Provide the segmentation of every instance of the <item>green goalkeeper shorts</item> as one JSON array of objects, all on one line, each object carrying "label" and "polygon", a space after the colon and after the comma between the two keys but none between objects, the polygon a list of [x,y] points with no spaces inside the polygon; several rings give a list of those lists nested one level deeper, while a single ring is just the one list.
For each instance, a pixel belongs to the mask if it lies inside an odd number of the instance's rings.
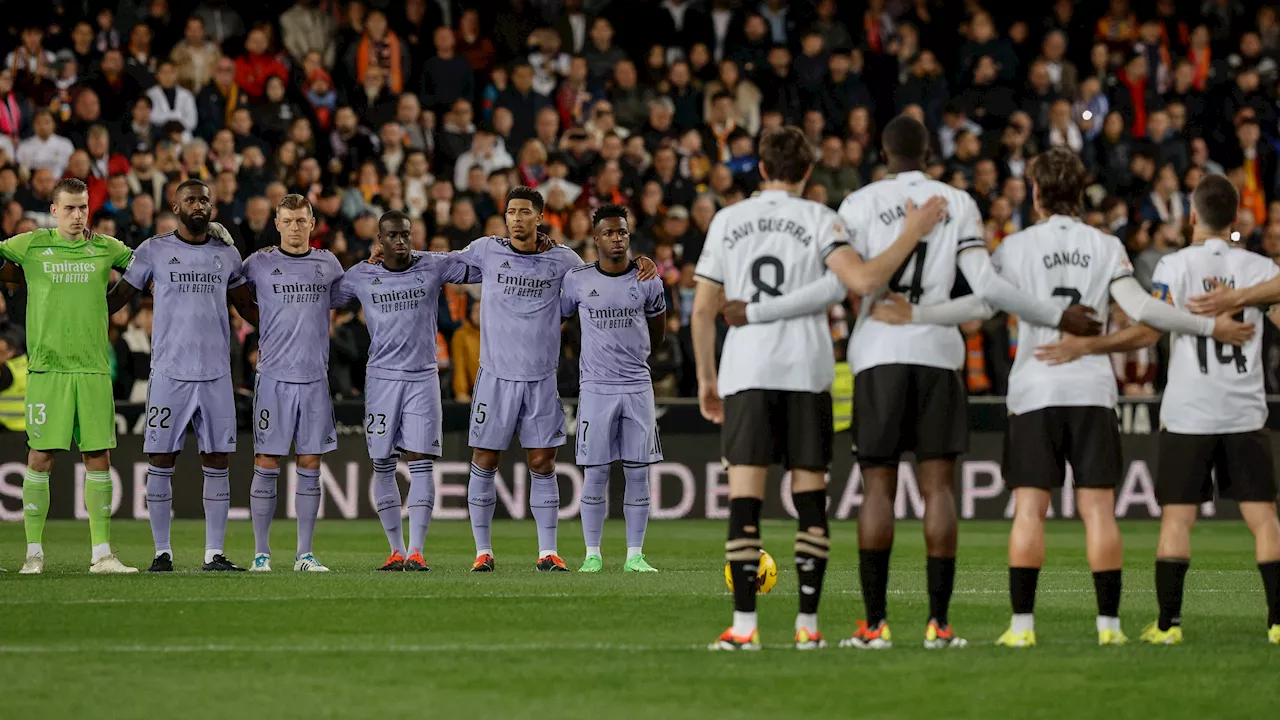
[{"label": "green goalkeeper shorts", "polygon": [[82,453],[116,448],[114,399],[110,376],[105,374],[43,372],[29,374],[26,392],[26,422],[29,446],[36,450],[71,450],[72,439]]}]

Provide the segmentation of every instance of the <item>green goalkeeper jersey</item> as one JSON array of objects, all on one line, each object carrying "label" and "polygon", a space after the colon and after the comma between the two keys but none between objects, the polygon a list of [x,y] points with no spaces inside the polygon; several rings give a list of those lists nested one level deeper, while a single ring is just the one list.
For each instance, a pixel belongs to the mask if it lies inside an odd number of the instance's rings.
[{"label": "green goalkeeper jersey", "polygon": [[15,236],[0,244],[0,259],[22,266],[28,291],[26,329],[30,372],[45,372],[109,374],[111,347],[108,338],[107,292],[112,268],[126,269],[134,256],[132,250],[115,238],[87,233],[89,239],[67,240],[55,229],[42,229]]}]

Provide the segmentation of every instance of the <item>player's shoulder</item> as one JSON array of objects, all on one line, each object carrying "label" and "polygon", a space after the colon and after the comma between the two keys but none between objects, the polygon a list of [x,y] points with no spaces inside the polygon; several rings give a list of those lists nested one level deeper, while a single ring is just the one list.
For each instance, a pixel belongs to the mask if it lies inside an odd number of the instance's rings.
[{"label": "player's shoulder", "polygon": [[103,247],[123,245],[123,242],[112,236],[94,232],[91,232],[88,236],[89,243],[98,246]]}]

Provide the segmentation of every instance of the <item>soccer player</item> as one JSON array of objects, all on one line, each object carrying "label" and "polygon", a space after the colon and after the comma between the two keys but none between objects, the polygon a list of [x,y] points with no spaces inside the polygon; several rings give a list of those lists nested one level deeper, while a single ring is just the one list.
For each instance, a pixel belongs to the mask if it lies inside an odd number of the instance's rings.
[{"label": "soccer player", "polygon": [[126,269],[133,258],[131,250],[114,238],[87,232],[88,189],[80,179],[63,179],[53,187],[50,212],[57,220],[56,230],[43,229],[17,235],[0,244],[0,259],[22,269],[5,268],[3,280],[26,282],[28,294],[26,325],[29,366],[25,406],[29,450],[22,494],[27,551],[21,574],[40,574],[45,564],[42,535],[49,508],[49,480],[57,451],[70,451],[73,439],[83,456],[86,472],[84,492],[92,545],[91,573],[136,573],[138,569],[126,566],[113,555],[109,541],[113,489],[110,471],[110,450],[116,446],[114,405],[109,360],[107,290],[112,269]]},{"label": "soccer player", "polygon": [[[1014,490],[1016,511],[1009,546],[1009,584],[1013,615],[1010,627],[996,642],[1007,647],[1030,647],[1036,643],[1033,614],[1038,576],[1045,557],[1044,521],[1054,491],[1064,487],[1068,462],[1072,468],[1077,510],[1085,526],[1087,556],[1093,576],[1097,606],[1096,630],[1100,646],[1126,644],[1118,615],[1121,589],[1122,542],[1115,516],[1114,488],[1124,476],[1116,411],[1116,381],[1109,359],[1099,356],[1054,366],[1037,357],[1037,346],[1054,343],[1060,335],[1054,329],[1025,322],[1019,329],[1018,351],[1009,379],[1007,407],[1010,414],[1002,468],[1006,483]],[[1041,222],[1003,240],[992,259],[1005,279],[1047,301],[1064,297],[1070,304],[1082,303],[1108,318],[1111,298],[1134,320],[1193,336],[1213,336],[1223,342],[1241,342],[1252,334],[1252,328],[1225,315],[1216,319],[1198,316],[1165,305],[1150,297],[1132,276],[1132,266],[1120,241],[1079,221],[1087,172],[1077,155],[1059,147],[1034,158],[1029,169],[1034,205]],[[990,308],[969,317],[945,316],[952,309],[974,304],[973,297],[915,310],[916,322],[937,322],[944,326],[993,314]],[[875,314],[888,323],[912,319],[910,310],[891,319],[885,304]]]},{"label": "soccer player", "polygon": [[692,315],[692,330],[702,415],[723,426],[722,451],[728,467],[730,510],[726,555],[734,585],[734,623],[709,647],[722,650],[759,650],[756,610],[756,574],[762,549],[759,524],[768,468],[775,463],[791,469],[791,494],[799,519],[794,552],[801,588],[795,640],[798,649],[825,647],[816,618],[830,545],[826,508],[825,474],[832,454],[832,402],[828,391],[834,378],[833,347],[823,305],[803,316],[781,322],[730,328],[717,368],[715,316],[727,298],[736,301],[779,295],[819,279],[827,267],[853,289],[867,294],[883,284],[942,216],[943,199],[931,198],[918,209],[908,204],[902,235],[879,257],[867,263],[853,250],[843,220],[823,205],[798,198],[812,169],[814,154],[802,131],[790,126],[765,134],[760,141],[760,171],[764,179],[759,195],[719,210],[708,229],[705,247],[696,267],[697,284]]},{"label": "soccer player", "polygon": [[[377,231],[378,261],[352,265],[333,294],[335,308],[356,299],[364,309],[371,342],[367,364],[365,395],[365,425],[367,446],[374,468],[374,502],[391,550],[381,571],[430,571],[422,554],[435,501],[433,462],[442,453],[442,411],[437,360],[437,316],[440,291],[444,283],[467,283],[477,276],[458,253],[448,254],[416,252],[411,249],[411,220],[404,212],[390,211],[380,217]],[[402,501],[395,473],[400,456],[407,461],[410,473],[410,487],[407,498],[410,528],[409,547],[405,546],[402,522]]]},{"label": "soccer player", "polygon": [[[1153,275],[1152,294],[1171,304],[1218,316],[1219,325],[1230,312],[1254,333],[1243,345],[1215,334],[1215,342],[1196,334],[1176,334],[1170,344],[1169,381],[1162,397],[1156,492],[1162,510],[1160,535],[1156,551],[1155,576],[1159,616],[1140,636],[1145,643],[1174,644],[1182,642],[1181,615],[1184,581],[1191,558],[1190,533],[1201,503],[1213,500],[1215,477],[1219,495],[1238,501],[1242,515],[1255,538],[1255,557],[1262,579],[1268,611],[1268,640],[1280,645],[1280,528],[1275,501],[1277,491],[1266,424],[1267,412],[1262,361],[1262,305],[1280,303],[1280,272],[1269,258],[1248,251],[1228,241],[1239,203],[1237,190],[1224,175],[1208,175],[1192,195],[1191,216],[1193,231],[1191,245],[1161,259]],[[1109,336],[1086,341],[1070,338],[1041,352],[1059,360],[1070,360],[1084,352],[1107,354],[1151,346],[1161,333],[1148,327],[1135,326]],[[1199,296],[1217,283],[1222,289]],[[1269,315],[1274,323],[1280,316],[1274,309]]]},{"label": "soccer player", "polygon": [[[850,363],[855,374],[854,416],[856,452],[864,483],[864,501],[859,514],[860,580],[867,616],[842,646],[869,649],[891,648],[886,601],[899,461],[905,452],[915,453],[925,508],[926,571],[930,607],[924,642],[926,648],[960,647],[966,644],[951,627],[948,615],[954,580],[958,528],[953,490],[955,461],[968,447],[968,418],[965,386],[958,371],[964,360],[963,340],[953,327],[897,327],[877,321],[869,315],[883,283],[855,290],[865,297],[850,343]],[[923,171],[928,153],[928,131],[919,121],[903,115],[888,123],[881,139],[891,175],[847,197],[839,213],[850,229],[858,255],[877,259],[896,246],[906,224],[908,199],[919,203],[932,196],[944,197],[948,217],[914,248],[909,258],[895,259],[887,287],[915,302],[936,303],[950,298],[959,271],[978,297],[1036,323],[1082,335],[1098,333],[1100,326],[1089,309],[1074,303],[1064,311],[1059,302],[1030,297],[998,276],[985,249],[980,212],[970,195],[929,178]],[[845,297],[839,278],[828,276],[787,297],[773,297],[782,293],[760,293],[750,305],[728,307],[730,322],[767,322],[818,310]]]},{"label": "soccer player", "polygon": [[646,561],[642,549],[650,507],[648,466],[662,459],[651,376],[647,360],[653,346],[664,339],[666,306],[661,279],[640,280],[638,266],[630,258],[630,230],[625,206],[605,204],[596,211],[593,222],[599,261],[573,269],[564,279],[560,304],[562,316],[579,315],[581,330],[580,370],[581,386],[578,408],[577,463],[584,467],[585,478],[581,506],[586,557],[578,572],[601,572],[603,563],[600,546],[606,514],[607,485],[612,462],[622,461],[625,483],[623,509],[626,526],[627,556],[623,571],[656,572]]},{"label": "soccer player", "polygon": [[108,310],[112,314],[151,282],[155,302],[151,375],[148,389],[144,451],[148,454],[147,501],[156,555],[148,572],[170,572],[174,568],[170,534],[173,471],[189,425],[194,425],[201,455],[206,535],[203,571],[243,571],[223,554],[230,500],[228,454],[235,451],[237,425],[230,366],[228,299],[248,323],[258,325],[256,304],[242,274],[242,259],[224,228],[210,221],[213,205],[208,186],[194,179],[182,182],[176,190],[174,210],[180,223],[175,231],[150,238],[137,247],[133,263],[110,293]]},{"label": "soccer player", "polygon": [[[493,572],[495,565],[491,536],[491,526],[497,500],[495,477],[500,455],[516,435],[527,452],[531,477],[530,510],[537,525],[539,552],[537,571],[568,572],[557,551],[559,495],[555,465],[557,448],[566,441],[564,412],[557,391],[555,374],[560,354],[561,334],[560,297],[563,278],[568,271],[583,264],[580,257],[567,247],[547,244],[538,233],[545,201],[535,189],[521,186],[508,191],[505,218],[511,239],[489,236],[475,240],[457,255],[484,277],[481,307],[481,367],[472,396],[470,434],[473,455],[467,500],[477,553],[472,572]],[[656,277],[656,268],[650,259],[640,260],[641,279]]]},{"label": "soccer player", "polygon": [[280,461],[293,448],[297,454],[297,484],[295,495],[298,525],[294,571],[328,572],[311,551],[321,498],[320,475],[321,456],[337,448],[332,402],[327,379],[331,299],[340,297],[333,289],[343,278],[344,270],[334,255],[326,250],[312,250],[308,243],[315,222],[311,205],[301,194],[285,195],[277,209],[275,222],[282,245],[266,247],[245,260],[243,275],[253,290],[260,314],[258,378],[255,386],[252,422],[255,446],[254,476],[249,499],[255,538],[255,555],[250,571],[270,572],[270,525],[275,512]]}]

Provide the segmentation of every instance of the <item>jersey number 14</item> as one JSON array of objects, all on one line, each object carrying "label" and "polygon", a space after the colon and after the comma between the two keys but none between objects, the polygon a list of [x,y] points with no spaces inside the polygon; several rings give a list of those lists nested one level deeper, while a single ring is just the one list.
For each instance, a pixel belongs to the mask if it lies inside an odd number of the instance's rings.
[{"label": "jersey number 14", "polygon": [[[1215,349],[1215,354],[1219,363],[1224,365],[1234,364],[1238,374],[1244,374],[1248,372],[1247,361],[1242,348],[1238,346],[1225,345],[1220,342],[1214,341]],[[1209,338],[1200,335],[1197,339],[1197,353],[1200,371],[1204,374],[1208,374],[1208,348]],[[1244,314],[1242,310],[1231,317],[1241,323],[1244,319]]]}]

